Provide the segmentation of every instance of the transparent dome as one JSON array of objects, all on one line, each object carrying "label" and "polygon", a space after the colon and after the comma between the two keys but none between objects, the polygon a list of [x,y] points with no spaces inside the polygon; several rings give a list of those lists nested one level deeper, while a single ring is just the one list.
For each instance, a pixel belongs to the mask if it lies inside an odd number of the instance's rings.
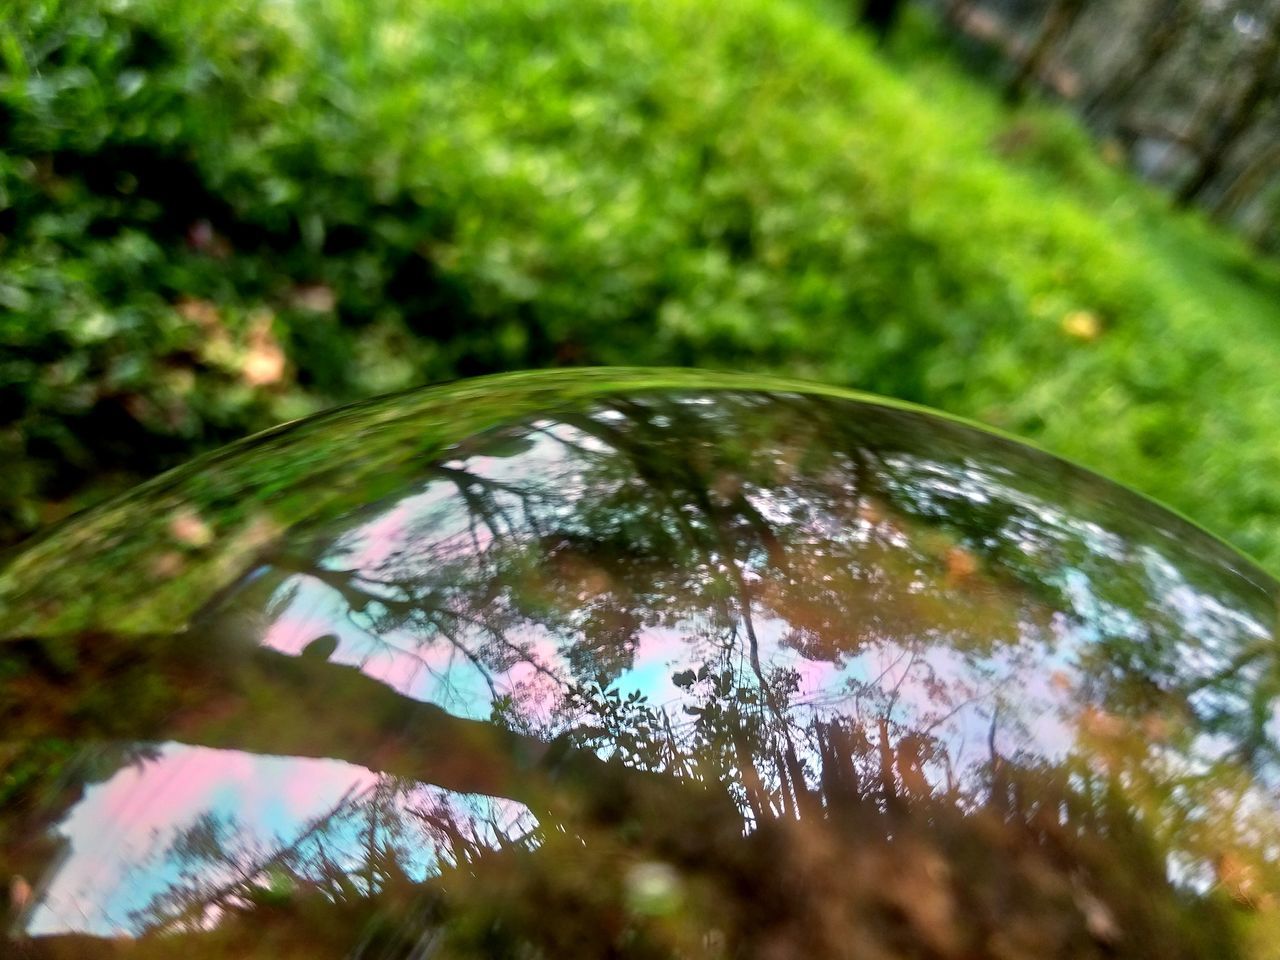
[{"label": "transparent dome", "polygon": [[792,382],[658,371],[588,371],[476,380],[346,408],[233,445],[65,525],[13,558],[0,574],[0,867],[8,887],[0,954],[25,958],[466,957],[917,958],[1266,957],[1280,941],[1277,584],[1257,567],[1181,518],[1087,472],[1017,443],[920,410]]}]

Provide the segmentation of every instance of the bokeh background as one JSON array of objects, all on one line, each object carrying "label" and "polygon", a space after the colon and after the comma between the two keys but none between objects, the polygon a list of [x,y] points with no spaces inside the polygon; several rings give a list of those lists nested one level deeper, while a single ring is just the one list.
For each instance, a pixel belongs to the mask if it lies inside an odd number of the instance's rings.
[{"label": "bokeh background", "polygon": [[316,0],[6,0],[0,35],[0,543],[15,544],[63,516],[223,441],[341,402],[461,376],[542,366],[665,364],[793,374],[922,402],[1017,433],[1164,500],[1280,571],[1280,0],[864,0]]}]

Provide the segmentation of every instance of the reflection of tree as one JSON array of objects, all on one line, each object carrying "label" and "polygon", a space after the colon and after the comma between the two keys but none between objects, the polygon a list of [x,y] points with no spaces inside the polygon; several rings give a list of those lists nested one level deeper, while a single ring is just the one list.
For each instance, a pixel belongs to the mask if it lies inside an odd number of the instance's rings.
[{"label": "reflection of tree", "polygon": [[[203,929],[229,911],[242,910],[284,894],[290,887],[305,882],[338,900],[358,893],[357,881],[378,873],[386,859],[377,845],[368,851],[366,868],[349,875],[348,866],[331,861],[322,842],[365,797],[349,789],[332,808],[302,827],[293,838],[263,849],[251,842],[235,816],[204,812],[177,834],[163,859],[178,868],[177,877],[145,906],[133,912],[131,919],[145,932]],[[374,883],[366,882],[363,892],[366,897],[377,891]],[[374,794],[372,787],[361,793]],[[309,858],[307,848],[315,845]]]},{"label": "reflection of tree", "polygon": [[[170,851],[187,873],[146,909],[141,955],[160,940],[242,945],[255,923],[290,931],[331,908],[350,935],[397,908],[421,920],[397,956],[436,936],[457,956],[579,952],[615,955],[1100,956],[1121,946],[1128,956],[1232,955],[1215,901],[1170,875],[1178,857],[1204,865],[1225,844],[1222,825],[1249,801],[1250,767],[1265,758],[1265,685],[1231,701],[1266,652],[1241,624],[1166,602],[1156,589],[1166,570],[1105,524],[1051,509],[1054,476],[995,476],[931,436],[926,454],[899,438],[903,422],[853,422],[839,405],[784,398],[767,407],[746,396],[714,404],[644,397],[607,403],[451,451],[453,458],[421,468],[423,513],[388,551],[369,553],[365,530],[396,504],[377,504],[338,532],[316,527],[267,552],[182,635],[125,638],[106,633],[5,643],[14,684],[0,722],[31,741],[168,740],[254,753],[348,760],[418,791],[425,785],[525,803],[540,822],[533,833],[483,844],[447,811],[360,795],[271,850],[237,850],[235,826],[207,819],[190,826]],[[1050,661],[1068,677],[1054,702],[1080,729],[1069,747],[1041,753],[1014,684]],[[671,704],[624,687],[644,643],[665,632],[680,638]],[[330,613],[336,629],[295,655],[256,645],[266,621],[308,604]],[[367,671],[373,652],[409,659],[445,691],[434,704]],[[383,840],[338,860],[318,841],[355,815],[378,821]],[[1242,756],[1194,769],[1197,735],[1228,734]],[[834,696],[806,695],[797,664],[826,664],[845,678]],[[408,850],[444,850],[439,874],[415,880]],[[988,743],[962,750],[963,715],[982,720]],[[1192,638],[1212,654],[1203,666],[1176,662]],[[440,686],[474,676],[489,700],[475,717],[476,692]],[[1176,587],[1196,598],[1218,585],[1182,579]],[[1233,775],[1242,786],[1234,808],[1219,796]],[[518,667],[537,690],[507,680]],[[1089,642],[1067,650],[1074,630]]]},{"label": "reflection of tree", "polygon": [[[302,896],[328,900],[335,904],[355,905],[415,890],[413,875],[437,876],[444,870],[469,866],[494,850],[526,844],[534,822],[529,817],[504,811],[502,803],[484,799],[466,802],[445,791],[426,789],[414,783],[382,777],[367,786],[351,786],[333,806],[298,827],[292,835],[264,844],[230,815],[204,812],[177,833],[163,854],[162,861],[178,869],[177,879],[130,917],[145,937],[180,931],[194,932],[214,925],[225,915],[284,903]],[[431,859],[424,862],[420,853],[431,850]]]}]

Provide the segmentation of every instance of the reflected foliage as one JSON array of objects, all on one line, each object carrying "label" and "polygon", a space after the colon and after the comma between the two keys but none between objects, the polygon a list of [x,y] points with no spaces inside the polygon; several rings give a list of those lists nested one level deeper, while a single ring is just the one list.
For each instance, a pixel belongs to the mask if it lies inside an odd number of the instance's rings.
[{"label": "reflected foliage", "polygon": [[[632,388],[561,397],[517,396],[505,423],[464,422],[438,450],[393,442],[420,430],[439,437],[427,393],[325,427],[349,459],[317,468],[385,478],[381,495],[355,505],[321,481],[287,493],[318,506],[250,549],[226,539],[237,569],[199,598],[187,575],[155,588],[150,611],[188,609],[164,630],[124,631],[107,619],[68,626],[63,610],[33,615],[0,646],[5,742],[0,857],[12,876],[10,941],[24,955],[474,957],[585,955],[641,957],[1257,957],[1276,926],[1280,819],[1277,815],[1275,585],[1255,568],[1174,516],[1047,456],[925,414],[812,392]],[[87,522],[88,577],[120,547],[93,532],[148,511],[190,476]],[[225,472],[296,457],[302,433],[222,461]],[[204,562],[231,568],[215,535]],[[383,437],[356,429],[360,416],[388,426]],[[37,555],[17,575],[31,579],[43,568]]]}]

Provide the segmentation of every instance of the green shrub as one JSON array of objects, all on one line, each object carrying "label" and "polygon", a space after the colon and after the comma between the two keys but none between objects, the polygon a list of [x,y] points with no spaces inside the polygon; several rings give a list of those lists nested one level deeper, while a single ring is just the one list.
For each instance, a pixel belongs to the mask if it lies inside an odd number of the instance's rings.
[{"label": "green shrub", "polygon": [[[1165,497],[1273,560],[1280,543],[1269,527],[1280,505],[1248,485],[1274,469],[1280,449],[1236,385],[1258,381],[1276,347],[1242,349],[1232,338],[1277,319],[1264,293],[1230,324],[1210,316],[1168,265],[1224,244],[1171,218],[1098,162],[1078,130],[1050,110],[1005,117],[988,94],[944,68],[896,65],[803,0],[745,0],[728,8],[703,0],[462,0],[244,4],[21,0],[3,36],[0,292],[0,443],[18,468],[3,505],[11,532],[34,525],[39,503],[69,496],[105,475],[146,475],[202,447],[337,401],[448,377],[521,367],[598,363],[695,365],[790,372],[922,401],[1023,432]],[[1202,421],[1203,403],[1219,391],[1234,420],[1230,441]],[[1180,238],[1157,251],[1148,236],[1166,229]]]}]

